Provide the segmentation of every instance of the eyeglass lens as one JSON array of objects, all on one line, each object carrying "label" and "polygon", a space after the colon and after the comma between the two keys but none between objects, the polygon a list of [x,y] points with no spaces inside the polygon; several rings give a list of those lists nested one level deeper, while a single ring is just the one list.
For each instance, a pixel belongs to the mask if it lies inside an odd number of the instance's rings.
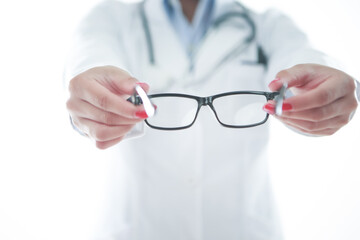
[{"label": "eyeglass lens", "polygon": [[219,121],[225,125],[240,126],[245,126],[250,125],[257,124],[265,120],[267,116],[266,112],[262,110],[263,105],[267,102],[266,97],[262,95],[242,94],[235,95],[230,95],[217,98],[213,100],[213,104]]},{"label": "eyeglass lens", "polygon": [[152,103],[157,106],[157,110],[155,115],[147,120],[148,124],[156,127],[167,128],[173,128],[184,127],[190,125],[195,119],[197,111],[198,106],[198,102],[194,99],[190,98],[168,96],[166,97],[161,97],[151,98]]},{"label": "eyeglass lens", "polygon": [[[264,95],[248,94],[234,94],[215,98],[212,103],[218,120],[223,124],[235,127],[245,127],[249,125],[259,124],[263,122],[267,119],[267,114],[261,109],[267,100]],[[199,104],[196,99],[176,96],[160,96],[151,98],[152,103],[157,106],[156,114],[152,117],[146,120],[149,125],[153,127],[164,128],[181,128],[189,126],[195,121],[198,110]]]}]

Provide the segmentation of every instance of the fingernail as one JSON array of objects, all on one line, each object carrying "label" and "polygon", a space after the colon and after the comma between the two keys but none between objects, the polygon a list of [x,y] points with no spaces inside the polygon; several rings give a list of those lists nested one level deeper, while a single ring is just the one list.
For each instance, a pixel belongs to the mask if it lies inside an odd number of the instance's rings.
[{"label": "fingernail", "polygon": [[292,110],[292,105],[288,103],[283,103],[282,108],[282,110],[286,111],[291,110]]},{"label": "fingernail", "polygon": [[277,78],[276,78],[272,81],[269,83],[269,86],[281,80],[280,79],[278,76]]},{"label": "fingernail", "polygon": [[271,104],[272,103],[268,103],[264,105],[263,108],[264,111],[272,115],[275,114],[275,105]]},{"label": "fingernail", "polygon": [[135,113],[136,117],[144,119],[148,118],[148,116],[146,112],[147,111],[139,111]]},{"label": "fingernail", "polygon": [[136,84],[140,86],[142,88],[147,88],[148,86],[148,84],[143,82],[137,82]]}]

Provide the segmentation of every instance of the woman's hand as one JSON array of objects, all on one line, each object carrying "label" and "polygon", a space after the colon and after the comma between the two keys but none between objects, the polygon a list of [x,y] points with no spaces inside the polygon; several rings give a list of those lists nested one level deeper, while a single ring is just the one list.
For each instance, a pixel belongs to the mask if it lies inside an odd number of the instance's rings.
[{"label": "woman's hand", "polygon": [[104,67],[98,67],[90,69],[78,75],[71,80],[69,86],[70,96],[67,102],[67,108],[71,116],[74,125],[86,135],[95,141],[98,148],[103,149],[110,147],[121,141],[126,134],[132,129],[134,125],[147,117],[146,113],[143,106],[136,106],[126,100],[133,94],[136,84],[140,84],[145,91],[148,91],[149,87],[147,84],[138,82],[126,72],[118,68],[109,66]]},{"label": "woman's hand", "polygon": [[[302,132],[317,136],[332,135],[349,122],[358,105],[355,95],[356,84],[353,78],[345,73],[336,69],[320,65],[312,64],[301,64],[280,72],[277,74],[276,79],[269,84],[269,88],[273,91],[279,90],[285,81],[295,96],[285,99],[283,105],[283,112],[281,116],[275,116],[282,122]],[[275,103],[270,101],[264,106],[264,110],[270,114],[275,115]]]}]

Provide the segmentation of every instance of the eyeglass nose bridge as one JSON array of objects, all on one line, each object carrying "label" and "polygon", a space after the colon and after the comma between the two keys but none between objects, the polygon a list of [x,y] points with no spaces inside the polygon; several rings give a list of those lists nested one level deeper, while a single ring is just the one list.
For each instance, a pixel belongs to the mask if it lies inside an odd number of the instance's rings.
[{"label": "eyeglass nose bridge", "polygon": [[208,96],[210,97],[203,97],[199,98],[199,106],[208,106],[212,107],[212,96]]},{"label": "eyeglass nose bridge", "polygon": [[207,97],[202,97],[198,98],[198,108],[197,113],[195,119],[196,119],[201,108],[201,107],[205,106],[209,106],[213,113],[214,113],[215,117],[220,124],[222,124],[213,105],[213,97],[215,96],[209,96]]},{"label": "eyeglass nose bridge", "polygon": [[201,108],[204,106],[209,106],[211,110],[212,110],[215,115],[216,119],[221,123],[214,108],[212,103],[213,101],[213,96],[210,96],[206,97],[199,97],[197,98],[198,104],[197,112],[196,113],[195,118],[191,125],[195,122],[197,118]]}]

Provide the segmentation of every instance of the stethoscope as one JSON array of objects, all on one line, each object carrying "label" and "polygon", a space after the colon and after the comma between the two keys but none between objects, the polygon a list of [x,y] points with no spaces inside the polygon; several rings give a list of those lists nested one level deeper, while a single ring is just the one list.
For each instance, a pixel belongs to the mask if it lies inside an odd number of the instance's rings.
[{"label": "stethoscope", "polygon": [[[241,18],[246,22],[247,26],[250,30],[248,35],[243,42],[241,42],[238,46],[223,57],[219,62],[215,68],[212,68],[212,71],[204,76],[205,77],[218,69],[218,68],[226,62],[245,50],[255,39],[256,35],[256,27],[254,22],[251,18],[248,9],[243,5],[240,2],[236,1],[237,5],[241,10],[233,9],[229,11],[222,14],[213,21],[210,28],[219,29],[223,25],[231,20],[235,18]],[[153,40],[150,29],[149,24],[144,5],[145,5],[146,0],[145,0],[140,3],[140,10],[141,20],[146,40],[147,50],[148,51],[149,63],[154,66],[156,63]]]},{"label": "stethoscope", "polygon": [[[220,27],[225,23],[235,18],[239,18],[244,19],[250,29],[249,35],[245,38],[244,42],[224,56],[219,62],[215,68],[213,68],[203,77],[204,79],[215,71],[225,63],[243,51],[245,51],[247,47],[249,47],[251,43],[255,41],[256,33],[256,27],[254,22],[250,17],[248,9],[239,2],[236,1],[237,5],[243,10],[241,11],[232,10],[222,14],[213,21],[212,26],[214,29],[218,29]],[[146,39],[149,61],[152,66],[156,65],[156,60],[155,58],[153,41],[144,5],[145,4],[145,0],[140,3],[140,7],[141,19]],[[136,91],[139,96],[144,104],[144,108],[149,116],[153,116],[155,113],[155,109],[143,89],[138,86],[136,89]],[[278,95],[275,100],[276,104],[276,114],[280,116],[282,113],[282,106],[287,86],[285,83],[280,90]],[[261,49],[258,46],[258,63],[266,65],[266,58]]]}]

